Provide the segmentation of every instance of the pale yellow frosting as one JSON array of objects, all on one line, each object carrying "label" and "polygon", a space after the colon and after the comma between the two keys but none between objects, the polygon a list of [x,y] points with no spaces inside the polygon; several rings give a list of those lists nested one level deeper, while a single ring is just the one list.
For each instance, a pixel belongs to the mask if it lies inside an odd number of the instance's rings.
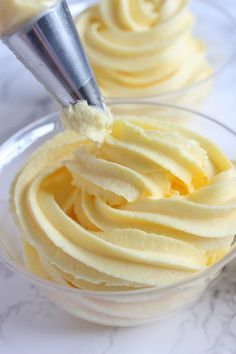
[{"label": "pale yellow frosting", "polygon": [[91,290],[125,290],[144,287],[169,285],[187,278],[213,264],[229,251],[236,231],[236,171],[234,166],[224,153],[206,139],[186,130],[163,123],[162,119],[148,117],[118,116],[114,118],[110,133],[101,146],[84,139],[75,132],[69,130],[59,134],[36,151],[16,179],[12,189],[11,199],[12,205],[23,243],[26,263],[29,270],[42,277],[58,283]]},{"label": "pale yellow frosting", "polygon": [[6,34],[14,29],[18,26],[29,20],[36,15],[50,6],[54,4],[58,0],[0,0],[0,35]]},{"label": "pale yellow frosting", "polygon": [[209,76],[211,71],[205,57],[205,49],[203,44],[193,36],[192,31],[194,19],[188,8],[189,0],[154,0],[150,1],[142,0],[101,0],[95,5],[89,8],[79,16],[76,23],[79,32],[103,95],[111,97],[126,97],[154,95],[172,91],[191,85]]},{"label": "pale yellow frosting", "polygon": [[111,126],[113,118],[107,106],[104,105],[104,112],[99,108],[89,106],[86,101],[78,101],[75,105],[71,105],[66,108],[62,111],[61,118],[64,127],[74,131],[91,141],[99,143],[102,143],[109,132],[109,127]]}]

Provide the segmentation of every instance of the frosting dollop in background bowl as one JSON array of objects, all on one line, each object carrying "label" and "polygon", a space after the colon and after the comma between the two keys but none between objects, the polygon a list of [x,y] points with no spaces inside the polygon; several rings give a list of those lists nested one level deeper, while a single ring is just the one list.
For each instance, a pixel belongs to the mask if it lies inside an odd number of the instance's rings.
[{"label": "frosting dollop in background bowl", "polygon": [[[201,295],[221,271],[225,264],[235,257],[236,253],[234,249],[223,258],[212,266],[201,272],[195,274],[192,278],[170,286],[160,288],[154,287],[146,289],[117,292],[85,291],[45,281],[33,275],[26,270],[21,247],[20,235],[14,223],[9,203],[9,193],[11,184],[16,174],[35,150],[46,141],[62,130],[58,114],[55,114],[35,122],[19,132],[6,142],[0,149],[0,219],[1,227],[0,250],[0,261],[7,267],[18,274],[23,276],[40,288],[55,303],[62,308],[76,316],[86,320],[107,325],[126,326],[139,325],[157,320],[192,303]],[[158,110],[158,116],[168,121],[193,130],[217,144],[231,160],[235,157],[236,145],[236,135],[232,130],[210,118],[187,109],[153,103],[132,101],[127,102],[117,101],[110,104],[114,114],[132,115],[145,113],[145,116],[156,116]]]},{"label": "frosting dollop in background bowl", "polygon": [[[235,52],[236,27],[234,19],[222,8],[217,5],[213,0],[206,1],[202,0],[194,0],[190,2],[190,10],[195,18],[193,36],[199,39],[204,45],[206,53],[206,58],[212,71],[209,77],[203,79],[199,78],[195,83],[190,83],[174,90],[173,87],[167,88],[168,80],[166,83],[165,92],[155,93],[155,89],[151,94],[151,86],[147,89],[147,94],[139,94],[138,90],[134,90],[134,95],[121,94],[120,88],[115,95],[104,92],[103,93],[107,98],[120,99],[140,98],[144,99],[155,99],[159,102],[183,105],[190,107],[194,107],[203,101],[209,94],[214,93],[214,89],[218,84],[219,78],[221,73],[228,65],[234,56]],[[71,3],[72,12],[76,19],[82,11],[93,4],[99,2],[95,0],[85,1],[74,0]]]}]

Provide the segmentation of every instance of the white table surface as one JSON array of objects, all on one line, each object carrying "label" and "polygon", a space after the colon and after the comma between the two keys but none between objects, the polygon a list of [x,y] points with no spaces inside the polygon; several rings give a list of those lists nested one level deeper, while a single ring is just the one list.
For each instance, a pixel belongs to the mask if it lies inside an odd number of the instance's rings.
[{"label": "white table surface", "polygon": [[[60,310],[44,297],[35,287],[25,280],[15,275],[0,264],[0,354],[115,354],[168,354],[236,354],[236,262],[230,264],[207,292],[193,307],[155,324],[134,328],[109,328],[86,322],[73,317]],[[0,46],[0,143],[21,127],[34,120],[57,109],[45,92],[23,68],[1,43]],[[222,74],[215,92],[207,106],[201,108],[204,112],[214,116],[236,130],[236,62],[230,65]],[[222,4],[236,17],[236,0],[215,0]]]}]

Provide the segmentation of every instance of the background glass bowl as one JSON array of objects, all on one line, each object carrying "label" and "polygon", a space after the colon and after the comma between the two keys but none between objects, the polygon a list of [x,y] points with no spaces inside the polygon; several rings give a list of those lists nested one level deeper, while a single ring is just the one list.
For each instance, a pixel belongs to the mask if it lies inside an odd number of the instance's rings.
[{"label": "background glass bowl", "polygon": [[[182,105],[190,107],[194,107],[204,100],[213,89],[219,76],[232,60],[236,52],[235,42],[236,44],[236,24],[235,20],[224,8],[220,6],[213,0],[192,0],[190,3],[190,8],[196,19],[194,29],[194,36],[201,39],[206,48],[206,56],[209,63],[213,70],[213,74],[206,79],[200,80],[194,84],[177,90],[171,91],[156,95],[150,95],[139,97],[105,97],[107,98],[128,100],[131,98],[140,99],[157,100],[158,102]],[[71,0],[69,2],[72,13],[75,18],[84,10],[93,4],[98,2],[98,0]]]},{"label": "background glass bowl", "polygon": [[[163,288],[153,288],[123,292],[105,292],[85,291],[60,285],[40,279],[26,270],[23,258],[19,233],[14,223],[12,214],[9,205],[9,193],[11,184],[16,174],[25,163],[31,154],[43,143],[62,130],[58,114],[53,114],[31,124],[16,134],[0,147],[0,223],[1,227],[0,248],[0,262],[13,271],[29,280],[44,292],[53,302],[70,313],[83,319],[105,325],[128,326],[139,325],[157,320],[178,310],[190,304],[200,296],[227,263],[235,257],[236,252],[233,250],[219,262],[194,276],[189,280]],[[229,158],[234,158],[236,149],[236,136],[233,131],[213,119],[190,110],[161,104],[133,101],[128,102],[116,101],[111,104],[112,112],[119,115],[136,114],[144,114],[150,116],[161,116],[166,120],[193,130],[201,134],[214,142],[226,153]]]}]

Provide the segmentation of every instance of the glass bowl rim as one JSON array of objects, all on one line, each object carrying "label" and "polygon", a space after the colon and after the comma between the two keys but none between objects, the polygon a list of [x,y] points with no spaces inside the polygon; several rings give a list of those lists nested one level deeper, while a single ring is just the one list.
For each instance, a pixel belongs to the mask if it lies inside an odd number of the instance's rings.
[{"label": "glass bowl rim", "polygon": [[[223,268],[228,263],[236,257],[236,244],[234,244],[231,250],[222,259],[211,266],[204,269],[204,270],[197,272],[191,277],[167,286],[161,287],[156,286],[124,291],[103,291],[85,290],[71,287],[59,284],[43,279],[20,267],[17,267],[16,262],[12,261],[10,257],[6,256],[0,248],[0,262],[7,268],[16,274],[33,283],[41,287],[60,291],[75,295],[100,297],[103,296],[110,298],[118,296],[123,297],[141,296],[147,294],[160,293],[181,287],[187,286],[212,274],[212,272],[216,272]],[[189,113],[202,118],[219,126],[236,137],[236,132],[221,122],[205,114],[192,109],[174,105],[150,101],[142,101],[133,99],[129,101],[123,100],[109,100],[107,101],[109,105],[134,105],[157,106]],[[4,143],[0,145],[0,156],[5,149],[30,131],[49,123],[53,121],[61,113],[57,112],[54,112],[27,125],[7,139]],[[2,172],[0,168],[0,175]]]},{"label": "glass bowl rim", "polygon": [[[236,20],[233,15],[220,4],[216,4],[211,0],[205,1],[207,0],[194,0],[201,3],[201,5],[211,7],[215,9],[226,19],[228,23],[233,29],[230,38],[231,49],[230,53],[221,65],[215,70],[205,79],[199,80],[192,84],[186,86],[182,88],[169,91],[157,94],[142,95],[130,96],[103,96],[107,99],[114,100],[119,100],[128,101],[131,99],[139,100],[156,99],[167,99],[173,95],[184,94],[209,82],[223,72],[228,65],[232,62],[236,55],[236,46],[233,45],[236,40]],[[91,0],[88,7],[84,9],[78,14],[74,15],[75,22],[79,15],[79,14],[85,11],[89,7],[95,4],[95,0]],[[77,6],[87,2],[83,0],[77,5],[75,1],[69,6],[71,10],[75,10]]]}]

